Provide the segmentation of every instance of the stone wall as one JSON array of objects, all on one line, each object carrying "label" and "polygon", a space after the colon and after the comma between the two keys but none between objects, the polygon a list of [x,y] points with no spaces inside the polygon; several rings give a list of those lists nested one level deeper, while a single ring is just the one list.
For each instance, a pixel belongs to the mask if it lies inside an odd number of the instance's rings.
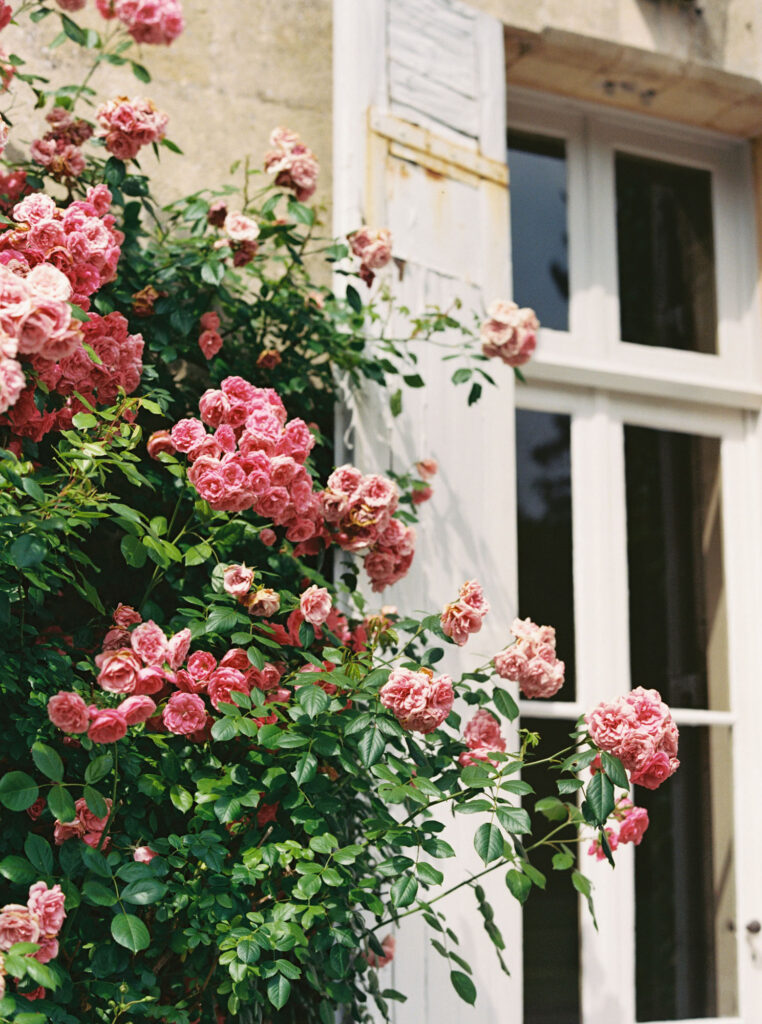
[{"label": "stone wall", "polygon": [[[225,183],[231,163],[249,154],[253,166],[260,167],[272,127],[281,124],[298,131],[316,153],[321,165],[317,202],[329,203],[331,192],[332,98],[332,0],[184,0],[187,29],[170,47],[147,46],[132,55],[148,67],[154,80],[146,85],[134,78],[129,68],[102,65],[91,82],[101,98],[122,94],[149,96],[170,118],[168,136],[183,149],[184,158],[164,151],[158,170],[151,154],[140,162],[153,176],[160,199],[168,199]],[[82,81],[83,52],[71,42],[51,51],[44,46],[57,34],[56,19],[52,16],[33,27],[23,18],[23,28],[7,27],[0,41],[8,52],[15,52],[29,61],[28,70],[50,78],[53,84]],[[45,129],[41,114],[17,99],[8,114],[14,123],[12,152],[28,153],[28,143]],[[101,19],[91,4],[75,20],[102,31],[111,24]],[[18,89],[19,97],[29,95],[26,89]]]}]

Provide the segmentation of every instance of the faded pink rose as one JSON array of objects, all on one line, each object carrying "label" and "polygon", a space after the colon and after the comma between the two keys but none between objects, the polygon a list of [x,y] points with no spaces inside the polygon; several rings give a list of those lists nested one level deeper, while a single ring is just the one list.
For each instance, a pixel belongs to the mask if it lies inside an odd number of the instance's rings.
[{"label": "faded pink rose", "polygon": [[223,344],[223,338],[216,330],[205,330],[200,335],[198,339],[198,345],[206,359],[211,359],[219,352]]},{"label": "faded pink rose", "polygon": [[380,956],[371,950],[363,954],[364,958],[370,967],[377,968],[382,968],[391,962],[395,954],[396,941],[393,935],[389,934],[381,941],[381,946],[384,954]]},{"label": "faded pink rose", "polygon": [[487,310],[487,319],[481,324],[482,352],[489,357],[497,357],[512,367],[523,365],[530,359],[536,346],[539,323],[533,310],[528,308],[520,308],[513,302],[506,300],[495,300]]},{"label": "faded pink rose", "polygon": [[18,942],[27,942],[36,943],[40,936],[40,925],[39,918],[25,906],[13,904],[8,904],[0,910],[0,950],[5,952]]},{"label": "faded pink rose", "polygon": [[140,660],[133,651],[127,648],[123,648],[113,651],[108,651],[96,656],[95,661],[100,670],[97,680],[98,684],[106,691],[116,693],[133,693],[137,685],[140,671],[142,667]]},{"label": "faded pink rose", "polygon": [[75,803],[77,817],[86,831],[92,833],[102,833],[107,825],[112,806],[112,802],[111,798],[106,798],[107,814],[101,817],[93,813],[88,807],[85,798],[79,798]]},{"label": "faded pink rose", "polygon": [[440,619],[441,625],[444,632],[453,639],[455,643],[461,646],[466,643],[470,635],[480,630],[484,619],[489,610],[489,604],[484,596],[481,585],[475,580],[466,581],[461,587],[458,598],[455,602],[446,605]]},{"label": "faded pink rose", "polygon": [[438,470],[438,465],[437,460],[431,458],[419,460],[416,464],[416,468],[420,476],[423,480],[427,481],[437,474]]},{"label": "faded pink rose", "polygon": [[124,717],[128,725],[135,725],[145,721],[153,715],[156,711],[156,704],[148,695],[132,695],[121,702],[118,709]]},{"label": "faded pink rose", "polygon": [[329,616],[332,606],[331,596],[327,589],[312,585],[300,596],[300,609],[305,621],[316,627],[322,625]]},{"label": "faded pink rose", "polygon": [[87,734],[92,741],[98,743],[113,743],[124,737],[127,730],[127,721],[119,709],[105,708],[96,711],[91,720],[91,724]]},{"label": "faded pink rose", "polygon": [[254,578],[254,571],[242,564],[239,565],[235,564],[229,566],[225,571],[223,577],[223,585],[226,592],[232,596],[241,599],[250,591]]},{"label": "faded pink rose", "polygon": [[133,651],[137,654],[145,665],[160,665],[169,660],[169,645],[167,637],[161,628],[152,620],[148,620],[135,628],[131,635],[131,643]]},{"label": "faded pink rose", "polygon": [[387,682],[378,693],[382,705],[391,710],[402,726],[407,730],[428,733],[438,728],[447,717],[452,707],[454,696],[450,676],[443,675],[435,678],[430,670],[422,669],[418,672],[397,667],[391,673]]},{"label": "faded pink rose", "polygon": [[253,242],[259,237],[260,230],[255,221],[241,213],[232,211],[227,214],[224,224],[224,230],[233,241],[242,242]]},{"label": "faded pink rose", "polygon": [[133,852],[133,860],[139,863],[150,863],[157,854],[157,853],[147,846],[139,846]]},{"label": "faded pink rose", "polygon": [[139,612],[130,606],[119,603],[114,613],[113,618],[114,624],[118,627],[125,629],[133,625],[136,625],[142,622],[142,617]]},{"label": "faded pink rose", "polygon": [[160,453],[174,454],[176,450],[169,430],[159,430],[152,433],[147,442],[147,452],[150,458],[157,460]]},{"label": "faded pink rose", "polygon": [[138,674],[138,680],[135,688],[134,693],[140,695],[148,695],[158,693],[164,686],[166,681],[164,672],[162,668],[158,666],[148,666],[142,668]]},{"label": "faded pink rose", "polygon": [[363,265],[372,270],[380,269],[389,263],[392,251],[391,233],[387,228],[373,229],[364,226],[349,236],[350,247],[355,256],[359,257]]},{"label": "faded pink rose", "polygon": [[548,626],[538,626],[529,619],[522,620],[517,618],[512,622],[511,631],[517,639],[515,644],[493,657],[493,666],[500,677],[518,682],[523,696],[530,698],[551,697],[563,686],[565,669],[564,662],[556,658],[555,628]]},{"label": "faded pink rose", "polygon": [[59,693],[49,698],[47,706],[48,717],[55,726],[65,732],[72,733],[82,733],[87,731],[89,724],[89,717],[86,703],[79,694],[72,692],[59,691]]},{"label": "faded pink rose", "polygon": [[35,883],[30,887],[27,905],[30,911],[38,917],[41,936],[56,936],[61,928],[66,915],[64,908],[65,897],[58,883],[49,889],[45,882],[40,881]]},{"label": "faded pink rose", "polygon": [[278,592],[269,588],[260,588],[256,592],[249,594],[245,603],[246,609],[251,615],[263,617],[269,617],[275,614],[280,608],[280,596]]},{"label": "faded pink rose", "polygon": [[170,698],[162,713],[163,722],[171,732],[181,735],[188,735],[203,728],[206,722],[206,711],[203,699],[196,694],[176,692]]}]

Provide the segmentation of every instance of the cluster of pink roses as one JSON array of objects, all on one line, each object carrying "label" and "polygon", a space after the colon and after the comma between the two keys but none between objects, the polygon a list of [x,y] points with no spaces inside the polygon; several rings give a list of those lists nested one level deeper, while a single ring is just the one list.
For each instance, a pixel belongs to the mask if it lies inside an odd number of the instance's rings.
[{"label": "cluster of pink roses", "polygon": [[275,185],[293,190],[299,202],[306,202],[315,193],[319,169],[319,165],[314,154],[302,141],[297,133],[279,126],[272,131],[269,144],[274,148],[266,153],[264,164],[266,172],[275,175]]},{"label": "cluster of pink roses", "polygon": [[[64,908],[65,897],[59,884],[49,888],[45,882],[39,881],[30,886],[26,905],[7,904],[0,909],[0,953],[7,953],[15,943],[35,943],[40,947],[30,955],[40,963],[48,963],[58,955],[59,945],[57,938],[66,916]],[[3,958],[0,954],[0,998],[5,994],[5,976],[3,970]]]},{"label": "cluster of pink roses", "polygon": [[208,311],[201,316],[200,321],[202,332],[199,337],[198,342],[200,348],[205,358],[210,360],[222,348],[223,340],[219,333],[220,321],[219,315],[213,311]]},{"label": "cluster of pink roses", "polygon": [[359,276],[370,288],[375,276],[375,271],[381,269],[389,263],[392,253],[392,241],[390,232],[387,228],[373,229],[366,227],[362,227],[348,236],[351,249],[354,255],[359,258],[361,262]]},{"label": "cluster of pink roses", "polygon": [[495,300],[487,310],[487,319],[481,324],[482,352],[489,357],[498,357],[513,368],[522,365],[531,358],[536,346],[539,322],[533,310],[529,308],[519,308],[516,303],[508,300]]},{"label": "cluster of pink roses", "polygon": [[501,732],[499,723],[491,713],[484,709],[479,709],[464,729],[464,738],[468,749],[462,752],[458,759],[461,766],[469,766],[477,761],[498,764],[489,754],[497,751],[504,752],[506,748],[506,741]]},{"label": "cluster of pink roses", "polygon": [[101,105],[96,112],[96,118],[100,127],[99,136],[105,140],[106,149],[114,156],[123,161],[134,159],[143,146],[159,142],[165,137],[168,120],[167,115],[157,109],[150,99],[142,98],[117,97]]},{"label": "cluster of pink roses", "polygon": [[106,815],[101,817],[95,814],[88,808],[85,798],[78,798],[75,804],[75,818],[65,823],[56,819],[54,830],[54,841],[56,845],[61,845],[68,840],[73,838],[82,839],[89,847],[107,850],[110,841],[109,837],[103,838],[103,834],[108,824],[113,802],[108,798],[104,799],[107,809]]},{"label": "cluster of pink roses", "polygon": [[380,591],[404,577],[412,564],[414,554],[415,532],[393,516],[398,504],[398,492],[393,482],[382,476],[375,474],[364,476],[356,467],[345,465],[336,469],[328,479],[326,488],[321,497],[323,515],[332,532],[332,537],[342,549],[354,552],[365,551],[364,565],[374,591]]},{"label": "cluster of pink roses", "polygon": [[87,121],[74,117],[72,113],[63,107],[56,106],[45,115],[50,127],[43,137],[32,142],[30,152],[32,159],[37,163],[48,168],[49,173],[58,180],[72,179],[80,176],[85,169],[86,161],[80,147],[93,135],[93,128]]},{"label": "cluster of pink roses", "polygon": [[630,773],[630,782],[655,790],[680,767],[677,755],[679,733],[669,708],[662,700],[657,690],[639,687],[612,702],[602,702],[585,717],[592,741],[598,748],[617,757]]},{"label": "cluster of pink roses", "polygon": [[391,710],[404,729],[428,734],[438,728],[448,716],[453,704],[454,696],[451,678],[445,674],[435,677],[430,669],[422,668],[417,671],[399,667],[392,670],[388,680],[379,692],[379,698],[384,707]]},{"label": "cluster of pink roses", "polygon": [[458,599],[454,602],[447,604],[440,618],[441,625],[444,633],[453,639],[460,647],[466,643],[470,635],[479,631],[490,606],[484,595],[481,585],[475,580],[468,580],[460,588]]},{"label": "cluster of pink roses", "polygon": [[[621,824],[618,831],[609,826],[605,830],[610,849],[614,851],[620,845],[631,843],[636,846],[640,845],[644,834],[650,824],[647,809],[634,806],[627,797],[623,797],[618,803],[614,811],[614,818]],[[606,858],[599,838],[595,838],[591,843],[588,849],[588,855],[594,855],[599,861]]]},{"label": "cluster of pink roses", "polygon": [[510,628],[517,640],[512,646],[496,655],[492,662],[497,674],[502,678],[518,682],[522,694],[529,698],[541,697],[548,698],[554,696],[563,685],[565,668],[564,662],[556,658],[556,644],[555,629],[550,626],[538,626],[529,619],[523,620],[516,618]]},{"label": "cluster of pink roses", "polygon": [[96,8],[105,19],[117,18],[124,24],[128,32],[136,42],[140,43],[169,45],[180,35],[185,27],[181,4],[178,0],[96,0]]}]

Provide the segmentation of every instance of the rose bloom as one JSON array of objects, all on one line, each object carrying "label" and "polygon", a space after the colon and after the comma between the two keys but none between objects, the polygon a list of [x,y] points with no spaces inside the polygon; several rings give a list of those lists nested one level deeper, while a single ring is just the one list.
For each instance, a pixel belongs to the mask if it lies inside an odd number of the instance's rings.
[{"label": "rose bloom", "polygon": [[162,713],[162,719],[167,728],[175,734],[188,735],[202,728],[206,722],[206,710],[202,698],[195,694],[177,692],[171,696]]},{"label": "rose bloom", "polygon": [[28,907],[9,903],[0,910],[0,950],[7,951],[17,942],[27,942],[36,943],[40,936],[40,925],[39,918]]},{"label": "rose bloom", "polygon": [[273,545],[276,542],[277,538],[275,531],[270,528],[263,528],[259,534],[259,540],[265,545],[269,547]]},{"label": "rose bloom", "polygon": [[397,668],[392,671],[387,682],[378,693],[382,705],[391,710],[405,729],[426,734],[438,728],[447,717],[452,707],[454,696],[451,678],[445,675],[434,678],[433,674],[428,668],[415,672],[408,669]]},{"label": "rose bloom", "polygon": [[153,858],[158,854],[147,846],[136,847],[133,853],[133,860],[139,863],[150,863]]},{"label": "rose bloom", "polygon": [[387,228],[375,229],[364,227],[349,236],[350,246],[354,255],[360,258],[364,266],[372,270],[380,269],[388,264],[391,258],[391,233]]},{"label": "rose bloom", "polygon": [[211,330],[205,330],[199,335],[198,343],[203,355],[207,359],[213,358],[220,350],[223,344],[223,338],[217,331]]},{"label": "rose bloom", "polygon": [[657,788],[673,774],[677,771],[680,764],[679,760],[674,757],[670,758],[664,751],[658,751],[643,766],[636,771],[631,772],[631,782],[652,790]]},{"label": "rose bloom", "polygon": [[29,910],[39,918],[40,932],[42,936],[55,936],[60,930],[66,915],[64,908],[65,897],[58,883],[49,889],[45,882],[40,881],[30,886],[27,904]]},{"label": "rose bloom", "polygon": [[82,733],[87,731],[89,724],[89,718],[86,703],[79,694],[72,692],[59,691],[59,693],[49,698],[47,708],[48,716],[53,725],[65,732],[72,733]]},{"label": "rose bloom", "polygon": [[187,670],[190,676],[197,682],[201,682],[206,683],[217,666],[217,660],[211,653],[203,651],[196,651],[189,657],[187,665]]},{"label": "rose bloom", "polygon": [[235,692],[249,694],[251,687],[243,672],[236,668],[224,666],[217,669],[210,678],[207,689],[212,704],[218,711],[221,703],[236,704],[231,694]]},{"label": "rose bloom", "polygon": [[232,211],[227,214],[224,223],[224,230],[233,241],[244,242],[252,242],[256,240],[260,234],[260,230],[255,221],[241,213]]},{"label": "rose bloom", "polygon": [[253,570],[248,568],[242,565],[231,565],[225,570],[223,578],[223,585],[226,592],[232,596],[238,598],[242,598],[250,591],[254,578],[254,574]]},{"label": "rose bloom", "polygon": [[362,955],[370,967],[376,968],[380,968],[385,966],[391,962],[395,954],[396,941],[393,935],[389,934],[382,940],[381,945],[383,952],[383,956],[380,956],[371,950]]},{"label": "rose bloom", "polygon": [[436,460],[431,458],[419,460],[416,464],[416,468],[420,476],[423,480],[427,481],[437,474],[438,470],[438,464]]},{"label": "rose bloom", "polygon": [[177,669],[183,664],[190,648],[191,636],[191,632],[189,628],[185,628],[174,635],[168,642],[168,652],[167,659],[171,669]]},{"label": "rose bloom", "polygon": [[57,956],[59,951],[59,944],[57,939],[53,937],[44,937],[40,939],[40,947],[32,956],[40,963],[44,964],[49,962]]},{"label": "rose bloom", "polygon": [[523,365],[530,359],[536,346],[537,334],[540,325],[533,310],[528,308],[520,309],[515,303],[505,300],[495,300],[487,310],[487,319],[481,324],[482,352],[489,357],[498,357],[512,367]]},{"label": "rose bloom", "polygon": [[621,824],[619,832],[619,839],[620,843],[626,843],[630,842],[637,846],[641,843],[643,836],[649,825],[649,818],[647,810],[641,807],[632,807],[628,812]]},{"label": "rose bloom", "polygon": [[92,718],[91,724],[87,734],[92,741],[98,743],[113,743],[124,737],[127,730],[127,721],[119,709],[105,708],[96,711]]},{"label": "rose bloom", "polygon": [[316,627],[322,625],[327,619],[332,607],[332,601],[331,596],[326,588],[322,588],[312,585],[300,596],[300,607],[304,620]]},{"label": "rose bloom", "polygon": [[158,693],[164,686],[166,681],[163,669],[158,666],[148,666],[141,669],[138,675],[138,681],[133,692],[138,695],[146,695]]},{"label": "rose bloom", "polygon": [[131,643],[133,651],[139,656],[145,665],[160,665],[169,660],[169,651],[168,640],[162,629],[152,620],[140,624],[131,634]]},{"label": "rose bloom", "polygon": [[119,603],[114,613],[113,620],[115,625],[121,628],[127,628],[132,625],[140,624],[142,620],[140,613],[130,606]]},{"label": "rose bloom", "polygon": [[116,693],[127,693],[134,692],[142,666],[139,659],[130,649],[124,648],[114,651],[108,651],[95,657],[95,662],[100,670],[97,680],[98,684],[106,691]]},{"label": "rose bloom", "polygon": [[248,595],[245,605],[248,612],[252,615],[264,617],[269,617],[275,614],[280,608],[280,596],[278,592],[269,588],[260,588],[255,592]]},{"label": "rose bloom", "polygon": [[[588,855],[595,856],[597,860],[601,861],[607,858],[603,850],[599,838],[595,838],[591,843],[587,851]],[[605,832],[612,852],[616,850],[619,844],[619,837],[613,829],[606,827]]]},{"label": "rose bloom", "polygon": [[157,459],[159,454],[164,453],[173,454],[176,450],[169,431],[165,430],[160,430],[152,433],[147,442],[147,454],[153,459]]},{"label": "rose bloom", "polygon": [[491,713],[484,709],[479,709],[464,729],[464,737],[468,747],[472,750],[480,748],[493,751],[506,751],[506,742],[501,733],[499,723]]},{"label": "rose bloom", "polygon": [[155,713],[156,709],[156,704],[148,695],[132,695],[121,702],[118,709],[124,717],[128,725],[134,725],[145,721]]}]

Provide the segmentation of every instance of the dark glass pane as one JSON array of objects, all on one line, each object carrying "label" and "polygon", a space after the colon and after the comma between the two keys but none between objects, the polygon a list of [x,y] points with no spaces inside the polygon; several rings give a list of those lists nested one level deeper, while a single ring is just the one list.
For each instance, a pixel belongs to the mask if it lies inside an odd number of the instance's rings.
[{"label": "dark glass pane", "polygon": [[572,572],[572,521],[570,447],[570,416],[518,409],[516,415],[519,615],[541,624],[553,625],[556,630],[558,656],[566,664],[565,681],[555,700],[572,701],[576,697],[573,587]]},{"label": "dark glass pane", "polygon": [[568,331],[568,258],[567,193],[565,143],[561,140],[510,131],[508,135],[508,161],[510,177],[510,205],[514,300],[520,305],[535,309],[542,326]]},{"label": "dark glass pane", "polygon": [[[547,876],[546,890],[533,887],[523,911],[523,980],[524,1024],[580,1024],[579,962],[579,905],[577,893],[571,884],[569,872],[554,871],[552,867],[553,850],[549,847],[541,847],[531,853],[531,862]],[[569,745],[573,722],[522,717],[521,727],[540,733],[540,744],[530,753],[533,760],[551,756]],[[549,795],[558,796],[554,777],[540,766],[534,770],[528,766],[522,777],[535,787],[536,795],[524,799],[530,807],[539,799]],[[572,828],[568,837],[573,840],[575,834]]]},{"label": "dark glass pane", "polygon": [[721,709],[728,709],[727,638],[723,565],[719,440],[625,425],[625,435],[631,680],[633,687],[657,688],[670,706]]},{"label": "dark glass pane", "polygon": [[621,336],[627,342],[715,354],[717,323],[710,172],[631,156],[616,154],[617,229]]},{"label": "dark glass pane", "polygon": [[679,755],[682,767],[667,783],[654,792],[636,788],[637,803],[647,808],[651,825],[636,852],[636,1017],[640,1022],[738,1015],[734,895],[731,753],[731,730],[725,727],[683,727],[680,732]]}]

